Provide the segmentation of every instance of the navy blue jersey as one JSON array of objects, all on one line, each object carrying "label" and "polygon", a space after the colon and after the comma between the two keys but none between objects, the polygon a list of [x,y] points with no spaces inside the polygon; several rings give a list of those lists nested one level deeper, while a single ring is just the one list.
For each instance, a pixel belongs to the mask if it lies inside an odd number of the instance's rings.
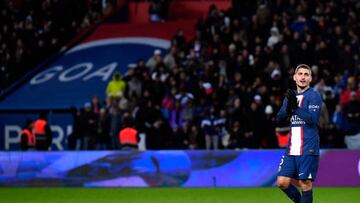
[{"label": "navy blue jersey", "polygon": [[[322,104],[322,100],[320,94],[313,89],[314,88],[310,88],[303,93],[296,95],[298,101],[299,107],[291,116],[290,123],[291,131],[287,148],[287,153],[290,155],[319,155],[319,139],[318,128],[321,108]],[[288,101],[286,97],[277,115],[277,119],[280,120],[286,119],[286,118],[291,115],[287,115],[286,109]]]}]

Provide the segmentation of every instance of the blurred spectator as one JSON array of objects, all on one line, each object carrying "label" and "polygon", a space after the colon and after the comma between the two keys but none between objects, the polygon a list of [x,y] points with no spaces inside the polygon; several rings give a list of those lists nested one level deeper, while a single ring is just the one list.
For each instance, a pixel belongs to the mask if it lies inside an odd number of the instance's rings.
[{"label": "blurred spectator", "polygon": [[138,149],[138,145],[140,138],[138,134],[138,131],[134,128],[134,124],[132,119],[131,119],[129,114],[125,114],[123,117],[123,128],[119,133],[119,140],[121,147],[122,150],[136,150]]},{"label": "blurred spectator", "polygon": [[73,128],[72,133],[68,136],[67,145],[68,143],[67,149],[70,150],[78,150],[82,149],[83,141],[82,132],[83,134],[83,114],[82,109],[77,109],[74,107],[73,106],[70,110],[72,115],[73,121]]},{"label": "blurred spectator", "polygon": [[177,55],[177,50],[176,46],[171,46],[170,51],[165,55],[164,60],[163,59],[165,65],[171,70],[175,68],[177,65],[177,58],[176,53]]},{"label": "blurred spectator", "polygon": [[146,63],[146,67],[149,69],[149,73],[152,73],[158,65],[160,65],[161,62],[162,64],[162,55],[161,55],[162,53],[160,49],[155,49],[153,53],[153,56],[148,59]]},{"label": "blurred spectator", "polygon": [[113,78],[108,84],[106,88],[106,96],[108,96],[116,100],[117,100],[124,96],[126,85],[126,83],[122,80],[121,75],[119,72],[115,72],[113,76]]},{"label": "blurred spectator", "polygon": [[189,100],[185,106],[184,108],[183,106],[182,118],[184,123],[189,123],[193,121],[194,121],[195,117],[194,119],[194,110],[195,112],[194,106],[194,102],[191,100]]},{"label": "blurred spectator", "polygon": [[300,15],[297,16],[295,21],[290,25],[290,27],[294,32],[298,32],[300,33],[305,31],[311,29],[309,21],[307,20],[305,16],[300,14]]},{"label": "blurred spectator", "polygon": [[264,126],[264,133],[261,135],[263,136],[261,142],[262,147],[265,148],[278,148],[278,145],[276,135],[276,130],[275,132],[276,126],[276,119],[275,117],[276,115],[274,111],[272,106],[270,104],[266,106],[264,110],[265,114],[265,122],[263,128]]},{"label": "blurred spectator", "polygon": [[[128,74],[127,77],[129,78],[128,81],[124,80],[127,82],[127,96],[130,100],[130,98],[137,99],[138,99],[141,97],[142,89],[143,89],[140,76],[137,74],[136,73],[136,67],[132,68],[130,68],[128,72],[131,72],[131,74]],[[132,72],[133,70],[133,74]]]},{"label": "blurred spectator", "polygon": [[186,89],[183,87],[181,87],[178,94],[177,93],[175,97],[176,101],[180,101],[179,102],[182,107],[186,106],[186,105],[189,101],[194,99],[194,97],[192,93],[186,92]]},{"label": "blurred spectator", "polygon": [[[340,96],[340,104],[344,106],[345,106],[353,100],[351,99],[356,99],[354,100],[360,101],[360,90],[357,90],[356,84],[353,77],[352,77],[348,79],[348,85],[346,89]],[[351,95],[352,94],[354,95]]]},{"label": "blurred spectator", "polygon": [[334,96],[333,90],[332,89],[328,89],[330,90],[325,91],[324,101],[325,105],[327,108],[328,112],[328,116],[331,118],[333,115],[334,114],[337,102]]},{"label": "blurred spectator", "polygon": [[349,129],[345,137],[345,142],[348,149],[360,149],[360,102],[356,99],[357,95],[354,91],[350,93],[350,101],[344,108],[344,112],[348,120],[349,125]]},{"label": "blurred spectator", "polygon": [[202,141],[198,140],[202,138],[201,137],[200,132],[198,126],[192,123],[191,122],[189,129],[187,136],[188,136],[189,144],[189,149],[193,150],[196,149],[200,149],[200,144],[198,144]]},{"label": "blurred spectator", "polygon": [[216,129],[218,136],[221,141],[221,147],[225,147],[226,144],[230,138],[230,133],[229,135],[228,128],[229,122],[227,118],[227,114],[225,109],[220,109],[218,118],[217,119],[215,122]]},{"label": "blurred spectator", "polygon": [[110,149],[110,141],[111,143],[110,136],[110,118],[105,109],[103,108],[101,108],[99,112],[99,117],[97,121],[97,129],[96,144],[95,148],[98,150],[103,150]]},{"label": "blurred spectator", "polygon": [[172,142],[173,142],[171,146],[169,147],[172,149],[188,149],[189,141],[187,136],[186,136],[189,130],[189,126],[188,123],[183,123],[182,126],[177,126],[173,127]]},{"label": "blurred spectator", "polygon": [[201,122],[201,128],[205,137],[205,139],[206,149],[209,150],[212,148],[215,150],[219,149],[219,136],[217,132],[216,125],[215,121],[216,123],[217,118],[215,115],[215,108],[213,107],[212,106],[208,112],[207,111],[207,115]]},{"label": "blurred spectator", "polygon": [[23,128],[21,134],[21,143],[20,141],[21,149],[22,151],[33,150],[37,149],[36,148],[36,141],[35,137],[33,133],[33,129],[34,123],[32,120],[26,120],[25,126]]},{"label": "blurred spectator", "polygon": [[148,142],[147,148],[157,150],[166,148],[166,143],[168,143],[172,138],[172,131],[171,127],[167,121],[162,117],[161,113],[158,108],[159,107],[155,107],[153,111],[155,113],[151,115],[155,116],[156,121],[153,124],[153,134],[151,134],[151,136],[152,142]]},{"label": "blurred spectator", "polygon": [[225,145],[225,148],[232,149],[242,149],[244,148],[245,128],[242,126],[240,121],[235,121],[234,123],[233,121],[229,134],[230,132],[230,137],[228,145]]},{"label": "blurred spectator", "polygon": [[91,103],[90,102],[86,102],[84,105],[84,110],[83,121],[84,123],[82,135],[83,137],[83,149],[86,150],[93,150],[95,149],[97,134],[97,126],[98,118],[96,114],[92,111]]},{"label": "blurred spectator", "polygon": [[326,105],[323,101],[321,108],[319,124],[319,128],[320,144],[322,146],[327,146],[329,141],[328,132],[331,126],[330,125],[330,119],[328,110]]},{"label": "blurred spectator", "polygon": [[94,113],[98,115],[100,114],[101,105],[100,102],[99,97],[95,95],[95,96],[92,97],[91,104],[91,108]]},{"label": "blurred spectator", "polygon": [[337,104],[339,105],[336,105],[335,111],[332,117],[332,122],[336,127],[339,131],[344,132],[346,132],[349,128],[349,124],[346,116],[341,105]]},{"label": "blurred spectator", "polygon": [[344,110],[343,108],[344,113],[346,116],[349,123],[349,128],[348,135],[354,135],[360,132],[360,103],[357,99],[357,95],[355,91],[352,91],[350,94],[350,102],[344,106]]},{"label": "blurred spectator", "polygon": [[324,94],[328,91],[332,92],[330,91],[332,90],[330,86],[327,86],[325,83],[325,81],[322,77],[322,80],[321,78],[317,84],[315,84],[314,89],[318,92],[319,92],[323,99],[324,99],[326,95]]},{"label": "blurred spectator", "polygon": [[166,0],[152,0],[150,1],[149,14],[150,18],[150,22],[162,22],[166,20],[167,18],[168,5],[168,1]]},{"label": "blurred spectator", "polygon": [[157,132],[164,123],[163,124],[162,115],[159,109],[154,108],[153,103],[149,100],[145,100],[143,101],[139,101],[141,102],[138,107],[134,110],[135,120],[135,127],[139,132],[139,134],[144,134],[146,141],[146,149],[159,149],[161,148],[161,144],[165,144],[158,141],[162,140],[161,139],[161,136],[168,136],[172,133],[168,134],[158,134]]},{"label": "blurred spectator", "polygon": [[121,124],[122,118],[122,116],[120,110],[117,105],[114,105],[110,110],[110,130],[109,134],[110,138],[110,145],[111,143],[110,149],[115,150],[117,150],[121,148],[119,139],[118,134],[121,128],[122,122]]},{"label": "blurred spectator", "polygon": [[36,139],[36,149],[38,150],[42,150],[47,151],[50,149],[52,142],[52,134],[49,123],[48,123],[47,119],[47,115],[44,111],[39,114],[39,118],[35,121],[33,129],[33,133]]},{"label": "blurred spectator", "polygon": [[170,120],[171,114],[171,113],[175,107],[176,98],[175,100],[176,92],[176,88],[171,88],[170,92],[164,95],[161,106],[161,111],[165,119]]},{"label": "blurred spectator", "polygon": [[171,127],[174,128],[181,128],[184,122],[183,115],[184,117],[184,107],[182,107],[179,100],[177,100],[174,107],[170,112],[170,117],[168,121],[169,121]]},{"label": "blurred spectator", "polygon": [[277,27],[272,27],[270,31],[270,37],[268,38],[267,45],[268,47],[273,48],[275,44],[276,45],[279,41],[280,35],[279,31]]},{"label": "blurred spectator", "polygon": [[260,137],[265,133],[263,128],[260,128],[256,125],[259,123],[264,123],[264,114],[260,107],[255,103],[257,102],[252,102],[250,106],[250,110],[246,113],[248,115],[244,126],[246,129],[245,137],[244,142],[244,147],[252,149],[261,147],[260,146]]}]

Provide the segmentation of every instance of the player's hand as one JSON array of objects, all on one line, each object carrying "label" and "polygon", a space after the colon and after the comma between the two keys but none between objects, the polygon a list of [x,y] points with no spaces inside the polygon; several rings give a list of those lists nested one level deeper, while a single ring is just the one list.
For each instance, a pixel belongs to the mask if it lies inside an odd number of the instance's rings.
[{"label": "player's hand", "polygon": [[298,104],[296,94],[293,90],[289,89],[288,89],[286,94],[287,100],[288,98],[288,103],[286,111],[287,111],[288,115],[292,115],[297,109],[298,108]]}]

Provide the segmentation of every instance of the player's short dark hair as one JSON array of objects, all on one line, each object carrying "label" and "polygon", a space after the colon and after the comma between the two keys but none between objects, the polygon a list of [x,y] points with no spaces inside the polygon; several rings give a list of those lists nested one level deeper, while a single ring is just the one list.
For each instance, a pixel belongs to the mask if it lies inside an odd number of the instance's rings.
[{"label": "player's short dark hair", "polygon": [[312,70],[308,65],[304,64],[299,64],[295,69],[294,73],[295,73],[301,68],[306,69],[310,71],[310,74],[312,74]]}]

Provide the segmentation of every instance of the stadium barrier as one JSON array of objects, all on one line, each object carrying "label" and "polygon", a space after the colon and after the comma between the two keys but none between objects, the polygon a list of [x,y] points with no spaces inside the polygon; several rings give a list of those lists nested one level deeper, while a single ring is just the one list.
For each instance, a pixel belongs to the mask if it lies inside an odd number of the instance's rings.
[{"label": "stadium barrier", "polygon": [[[51,186],[68,187],[186,187],[271,187],[275,185],[279,160],[283,154],[283,150],[205,151],[168,150],[168,151],[70,151],[44,152],[0,152],[0,186],[13,187],[47,187]],[[321,186],[360,186],[360,151],[342,150],[322,150],[321,155],[319,173],[314,185]]]}]

